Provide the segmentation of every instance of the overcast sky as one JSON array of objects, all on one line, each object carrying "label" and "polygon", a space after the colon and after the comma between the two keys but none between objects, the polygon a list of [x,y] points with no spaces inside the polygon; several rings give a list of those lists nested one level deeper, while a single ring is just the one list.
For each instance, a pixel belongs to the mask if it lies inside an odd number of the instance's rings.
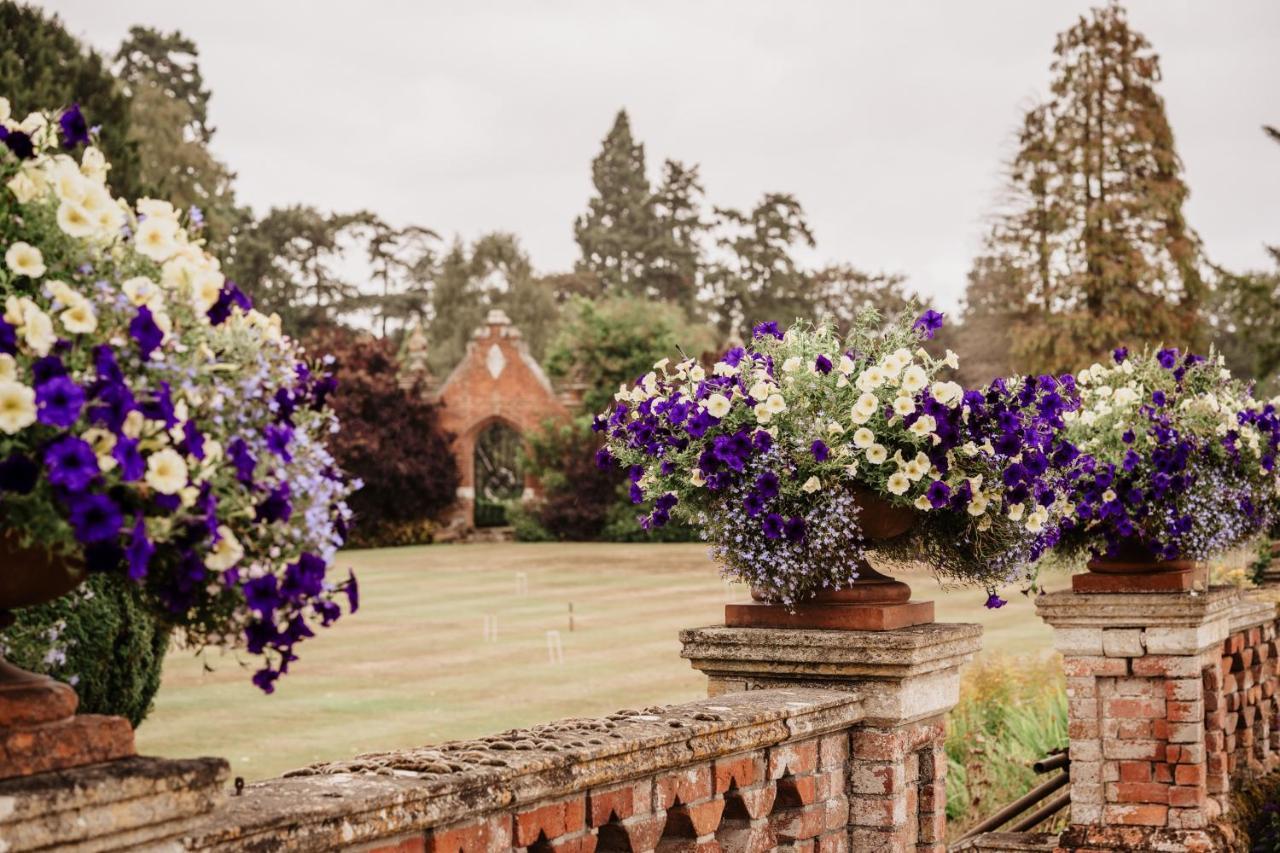
[{"label": "overcast sky", "polygon": [[[666,157],[699,164],[710,201],[723,206],[746,206],[767,190],[793,192],[802,201],[818,238],[817,261],[847,261],[867,269],[903,272],[915,288],[947,308],[954,306],[987,223],[1021,114],[1046,91],[1054,37],[1092,4],[1084,0],[873,2],[481,2],[222,0],[215,2],[60,0],[40,4],[59,13],[70,30],[104,52],[112,52],[135,22],[182,31],[200,45],[202,70],[213,93],[214,152],[238,173],[238,195],[257,210],[300,201],[335,210],[370,209],[399,224],[416,223],[469,240],[492,229],[516,232],[542,272],[569,268],[577,255],[571,225],[590,195],[590,163],[618,108],[627,108],[654,177]],[[1280,148],[1259,131],[1262,123],[1280,125],[1280,3],[1276,0],[1130,1],[1131,23],[1151,40],[1163,60],[1163,93],[1192,192],[1187,213],[1214,261],[1239,268],[1264,266],[1263,242],[1280,243]]]}]

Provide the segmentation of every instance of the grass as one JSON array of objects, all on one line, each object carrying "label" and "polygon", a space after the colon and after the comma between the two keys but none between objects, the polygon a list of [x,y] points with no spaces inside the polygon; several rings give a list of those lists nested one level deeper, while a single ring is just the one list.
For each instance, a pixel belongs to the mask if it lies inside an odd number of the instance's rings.
[{"label": "grass", "polygon": [[947,784],[948,830],[955,837],[1051,777],[1034,774],[1032,763],[1067,745],[1067,704],[1061,663],[1057,656],[1008,658],[997,654],[987,656],[966,672],[959,705],[950,713],[946,749],[949,761]]},{"label": "grass", "polygon": [[[703,546],[695,544],[516,544],[417,547],[345,552],[339,564],[352,566],[361,580],[362,610],[303,644],[301,660],[270,697],[259,694],[234,656],[213,654],[204,661],[183,650],[171,651],[154,712],[138,730],[139,751],[166,756],[220,755],[231,760],[233,773],[256,780],[312,762],[478,735],[570,716],[597,716],[622,708],[693,700],[705,694],[705,678],[679,657],[678,629],[721,622],[724,602],[745,599],[746,590],[721,581]],[[920,597],[936,599],[939,621],[983,622],[986,651],[1042,655],[1051,647],[1051,633],[1021,596],[997,612],[984,610],[981,590],[944,591],[924,572],[902,572]],[[564,663],[548,660],[548,630],[559,631]],[[484,617],[497,617],[497,642],[484,640]],[[517,593],[517,573],[527,577],[527,593]]]}]

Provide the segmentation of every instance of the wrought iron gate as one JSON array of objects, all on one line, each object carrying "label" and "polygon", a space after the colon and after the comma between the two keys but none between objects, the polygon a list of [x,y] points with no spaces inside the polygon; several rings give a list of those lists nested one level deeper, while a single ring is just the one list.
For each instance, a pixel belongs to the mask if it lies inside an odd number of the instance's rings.
[{"label": "wrought iron gate", "polygon": [[494,423],[484,429],[477,439],[474,454],[475,488],[475,526],[480,527],[501,526],[507,524],[507,506],[523,496],[523,477],[520,470],[521,439],[519,433],[504,423]]}]

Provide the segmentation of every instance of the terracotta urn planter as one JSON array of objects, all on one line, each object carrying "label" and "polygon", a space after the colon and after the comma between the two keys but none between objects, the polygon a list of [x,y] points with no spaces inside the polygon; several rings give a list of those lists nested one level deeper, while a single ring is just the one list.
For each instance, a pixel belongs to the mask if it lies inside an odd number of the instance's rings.
[{"label": "terracotta urn planter", "polygon": [[[932,622],[934,617],[933,601],[912,601],[910,586],[881,573],[863,559],[856,580],[847,587],[822,591],[789,609],[782,604],[770,603],[759,590],[752,589],[753,604],[726,604],[726,625],[733,627],[813,628],[847,630],[889,630]],[[859,489],[854,492],[859,508],[858,522],[864,536],[871,545],[885,542],[910,532],[916,523],[918,514],[914,509],[892,505],[870,491]]]},{"label": "terracotta urn planter", "polygon": [[[24,671],[0,657],[0,779],[83,765],[135,754],[132,728],[124,718],[95,715],[74,716],[79,699],[72,688],[49,677]],[[38,549],[23,549],[8,536],[0,538],[0,628],[12,624],[12,610],[51,601],[77,587],[85,579],[80,567]]]},{"label": "terracotta urn planter", "polygon": [[1120,547],[1115,555],[1091,559],[1086,565],[1087,573],[1072,576],[1073,590],[1079,592],[1181,592],[1190,590],[1203,565],[1194,560],[1164,560],[1157,557],[1145,546],[1135,540],[1126,540]]}]

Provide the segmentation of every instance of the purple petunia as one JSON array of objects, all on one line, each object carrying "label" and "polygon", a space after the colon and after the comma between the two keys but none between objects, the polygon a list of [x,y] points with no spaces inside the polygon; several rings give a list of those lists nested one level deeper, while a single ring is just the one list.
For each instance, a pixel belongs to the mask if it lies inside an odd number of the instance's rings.
[{"label": "purple petunia", "polygon": [[1115,349],[1112,354],[1116,364],[1121,364],[1128,358],[1128,348],[1123,346]]},{"label": "purple petunia", "polygon": [[129,324],[129,332],[139,349],[142,359],[147,360],[163,341],[164,334],[155,321],[151,311],[146,305],[138,307],[138,312]]},{"label": "purple petunia", "polygon": [[1008,602],[992,591],[984,604],[985,607],[989,609],[997,609],[1002,607]]},{"label": "purple petunia", "polygon": [[815,361],[814,368],[818,373],[826,375],[830,373],[832,369],[832,361],[825,355],[819,354]]},{"label": "purple petunia", "polygon": [[771,539],[779,539],[783,535],[784,523],[782,516],[776,513],[769,513],[764,518],[761,525],[765,537]]},{"label": "purple petunia", "polygon": [[1157,354],[1157,362],[1165,369],[1173,369],[1178,363],[1179,353],[1176,348],[1168,348],[1160,350]]},{"label": "purple petunia", "polygon": [[77,541],[84,545],[108,541],[116,538],[124,522],[118,506],[106,495],[95,494],[78,497],[71,502],[68,520],[74,530]]},{"label": "purple petunia", "polygon": [[155,552],[155,547],[147,537],[145,523],[140,513],[132,531],[129,545],[126,551],[126,558],[128,566],[128,576],[135,581],[140,581],[146,576],[151,558]]},{"label": "purple petunia", "polygon": [[932,339],[938,330],[942,329],[944,322],[944,315],[934,310],[930,309],[924,312],[913,324],[913,328],[921,333],[926,339]]},{"label": "purple petunia", "polygon": [[62,113],[59,119],[63,148],[72,149],[82,144],[86,144],[90,141],[89,128],[78,104],[74,104]]},{"label": "purple petunia", "polygon": [[36,386],[36,399],[38,410],[38,420],[44,424],[64,428],[72,426],[79,418],[85,399],[84,391],[76,383],[66,376],[56,376]]},{"label": "purple petunia", "polygon": [[929,501],[931,506],[935,509],[939,509],[946,506],[950,500],[951,490],[947,484],[939,480],[935,480],[928,488],[926,492],[926,496]]},{"label": "purple petunia", "polygon": [[39,477],[39,466],[32,460],[24,454],[16,451],[0,462],[0,490],[11,492],[15,494],[28,494],[34,489]]},{"label": "purple petunia", "polygon": [[781,340],[784,336],[776,321],[768,321],[757,324],[753,329],[753,337],[771,336],[777,339]]},{"label": "purple petunia", "polygon": [[830,452],[828,446],[821,440],[816,440],[811,443],[810,450],[811,454],[817,462],[824,462],[829,458]]},{"label": "purple petunia", "polygon": [[90,445],[81,439],[73,436],[66,436],[50,444],[45,453],[44,460],[48,473],[48,481],[73,493],[82,492],[99,473],[97,457]]}]

